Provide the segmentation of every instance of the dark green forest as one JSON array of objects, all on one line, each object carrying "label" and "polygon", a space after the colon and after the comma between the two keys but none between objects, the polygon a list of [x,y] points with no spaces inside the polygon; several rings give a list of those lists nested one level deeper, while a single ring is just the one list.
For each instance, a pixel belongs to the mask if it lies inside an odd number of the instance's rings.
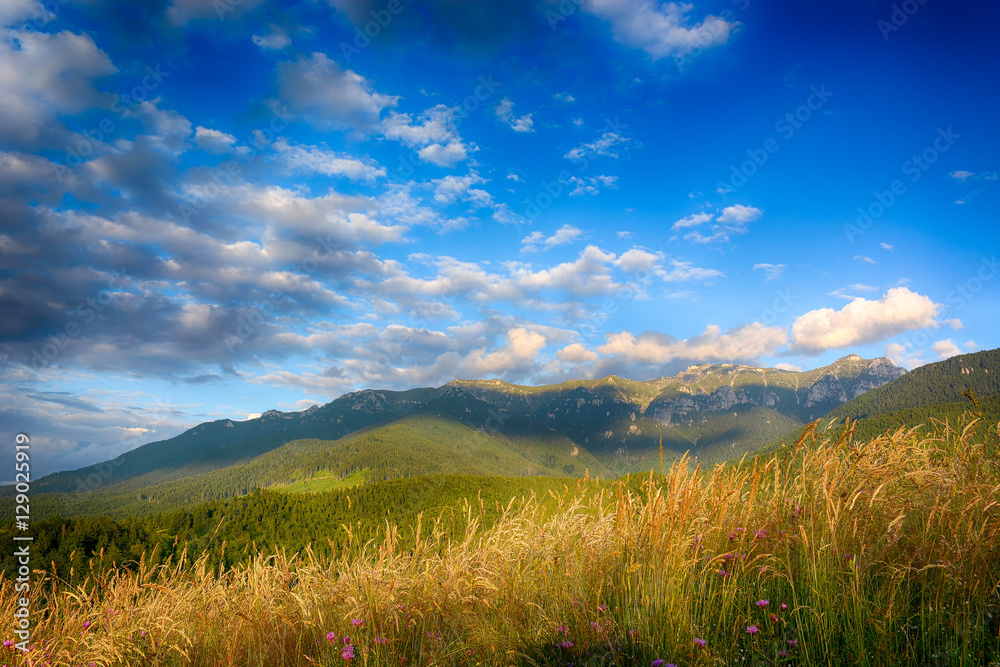
[{"label": "dark green forest", "polygon": [[853,420],[870,418],[910,409],[965,402],[963,392],[971,388],[977,396],[985,398],[1000,393],[1000,350],[991,350],[951,358],[916,368],[899,379],[867,392],[830,412],[827,418],[841,420],[849,417]]},{"label": "dark green forest", "polygon": [[[515,478],[439,475],[428,477],[391,480],[348,489],[314,494],[289,494],[260,489],[242,498],[213,501],[185,509],[150,516],[115,519],[104,516],[70,518],[50,517],[33,523],[33,561],[38,568],[51,570],[68,583],[112,567],[133,567],[141,557],[151,564],[175,563],[183,554],[189,561],[207,554],[210,567],[229,567],[254,555],[282,550],[290,555],[302,552],[308,545],[319,555],[348,555],[366,543],[384,539],[387,522],[400,527],[399,543],[404,549],[413,542],[419,514],[425,536],[438,519],[451,535],[462,535],[471,516],[486,524],[493,522],[512,499],[532,494],[555,507],[550,491],[577,490],[594,493],[609,484],[592,480],[545,477]],[[11,550],[0,558],[5,574],[17,570]],[[10,543],[15,530],[9,526],[0,529],[0,539]],[[638,489],[641,480],[637,476],[630,483]]]},{"label": "dark green forest", "polygon": [[[839,438],[846,428],[849,418],[854,440],[866,441],[902,428],[931,432],[935,422],[958,423],[964,415],[980,418],[986,424],[996,424],[1000,419],[1000,350],[991,350],[955,357],[917,368],[899,379],[869,391],[837,408],[819,421],[816,431],[821,437]],[[797,428],[790,430],[781,437],[756,453],[756,457],[765,457],[796,442],[803,429]]]}]

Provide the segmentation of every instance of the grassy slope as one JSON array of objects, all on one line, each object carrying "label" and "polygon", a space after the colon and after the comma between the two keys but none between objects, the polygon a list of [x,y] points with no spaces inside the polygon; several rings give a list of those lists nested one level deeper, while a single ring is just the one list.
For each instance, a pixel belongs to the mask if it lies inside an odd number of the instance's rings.
[{"label": "grassy slope", "polygon": [[33,514],[38,518],[55,514],[66,515],[104,514],[117,517],[155,513],[206,501],[242,496],[256,489],[304,482],[315,477],[333,477],[329,484],[363,472],[369,481],[440,474],[456,474],[486,476],[563,475],[569,474],[581,476],[588,470],[594,475],[607,475],[607,469],[584,449],[559,436],[527,438],[484,433],[448,418],[422,412],[385,426],[376,427],[333,441],[310,439],[296,440],[248,461],[219,470],[193,475],[177,481],[147,484],[145,478],[139,477],[95,491],[79,494],[38,494],[33,497]]},{"label": "grassy slope", "polygon": [[348,489],[362,484],[368,479],[369,471],[362,470],[351,473],[343,477],[338,477],[330,471],[321,470],[316,475],[286,484],[274,485],[272,489],[285,493],[318,493],[335,490]]}]

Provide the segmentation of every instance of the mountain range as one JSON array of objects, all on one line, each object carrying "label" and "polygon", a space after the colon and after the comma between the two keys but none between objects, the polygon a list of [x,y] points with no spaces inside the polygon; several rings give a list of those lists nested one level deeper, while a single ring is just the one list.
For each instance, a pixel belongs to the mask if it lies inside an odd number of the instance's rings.
[{"label": "mountain range", "polygon": [[102,505],[141,511],[245,494],[258,487],[324,489],[347,483],[431,474],[609,476],[658,468],[661,437],[665,463],[688,451],[704,464],[723,461],[758,449],[842,405],[904,376],[906,372],[885,358],[864,359],[852,353],[823,368],[798,371],[733,364],[694,365],[672,377],[639,382],[614,376],[537,387],[511,384],[500,380],[456,380],[440,387],[397,391],[365,389],[299,412],[265,411],[260,417],[242,421],[224,419],[200,424],[173,438],[143,445],[110,461],[41,478],[32,485],[34,494],[72,494],[78,499],[100,497]]}]

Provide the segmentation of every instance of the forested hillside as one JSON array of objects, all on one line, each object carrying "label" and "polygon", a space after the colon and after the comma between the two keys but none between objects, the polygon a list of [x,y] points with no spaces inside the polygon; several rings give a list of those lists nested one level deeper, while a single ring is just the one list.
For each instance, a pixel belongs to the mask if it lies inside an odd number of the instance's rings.
[{"label": "forested hillside", "polygon": [[141,476],[91,492],[79,494],[36,494],[33,501],[34,516],[99,514],[116,517],[150,514],[203,502],[242,496],[262,487],[280,489],[318,477],[338,480],[361,473],[357,478],[370,483],[388,479],[439,474],[512,477],[525,476],[605,476],[609,473],[602,463],[564,437],[552,432],[515,438],[474,430],[456,420],[422,411],[394,423],[355,433],[336,441],[298,439],[244,463],[163,483]]},{"label": "forested hillside", "polygon": [[[919,367],[896,380],[866,393],[832,411],[820,421],[817,431],[827,436],[838,438],[846,427],[845,421],[850,418],[855,440],[868,440],[902,428],[932,431],[936,422],[956,423],[970,417],[978,417],[988,425],[1000,422],[1000,350],[990,350],[955,357]],[[794,428],[756,454],[760,457],[765,457],[797,440],[802,428]]]},{"label": "forested hillside", "polygon": [[966,400],[962,393],[970,387],[977,396],[984,398],[1000,393],[1000,349],[952,357],[942,361],[919,367],[902,377],[881,387],[874,389],[831,411],[828,416],[837,419],[864,419],[899,411],[943,404],[961,403]]},{"label": "forested hillside", "polygon": [[[33,558],[71,582],[70,567],[78,579],[89,574],[88,560],[97,557],[99,570],[116,564],[131,567],[144,553],[148,564],[166,563],[186,552],[190,560],[206,555],[212,568],[244,562],[257,553],[283,549],[292,556],[310,545],[316,554],[339,555],[385,536],[386,521],[400,527],[399,544],[404,547],[412,543],[421,512],[426,533],[445,508],[459,538],[468,521],[461,509],[467,499],[487,521],[497,517],[513,498],[534,495],[544,503],[550,499],[548,492],[574,488],[600,488],[599,482],[547,477],[481,477],[453,474],[391,480],[342,490],[316,494],[288,494],[260,488],[246,497],[202,503],[186,509],[143,516],[61,518],[53,517],[33,522]],[[0,556],[3,572],[14,572],[17,568],[12,550]],[[15,531],[11,525],[0,528],[0,538],[10,542]]]}]

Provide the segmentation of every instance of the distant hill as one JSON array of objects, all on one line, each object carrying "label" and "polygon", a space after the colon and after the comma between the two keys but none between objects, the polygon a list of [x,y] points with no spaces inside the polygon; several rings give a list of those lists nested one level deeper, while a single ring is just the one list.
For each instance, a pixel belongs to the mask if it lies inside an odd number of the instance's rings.
[{"label": "distant hill", "polygon": [[260,418],[244,421],[222,420],[201,424],[174,438],[144,445],[111,461],[42,478],[33,484],[33,493],[78,494],[88,507],[184,503],[237,496],[261,487],[336,487],[342,479],[375,480],[432,474],[527,475],[612,475],[658,468],[661,437],[665,463],[688,451],[702,463],[721,461],[761,447],[850,400],[902,376],[906,372],[884,358],[869,360],[850,354],[828,366],[804,372],[732,364],[694,365],[673,377],[640,382],[612,376],[539,387],[516,385],[497,380],[457,380],[440,387],[401,391],[365,390],[346,394],[325,405],[298,412],[266,411]]},{"label": "distant hill", "polygon": [[269,410],[256,419],[241,421],[226,419],[203,423],[171,439],[148,443],[108,461],[72,471],[51,474],[33,482],[33,492],[83,492],[142,476],[148,481],[168,482],[246,461],[297,439],[308,438],[336,439],[365,428],[404,416],[440,392],[433,389],[415,389],[402,392],[381,392],[365,391],[349,393],[321,407],[315,406],[301,412],[283,412]]},{"label": "distant hill", "polygon": [[[824,417],[819,430],[831,437],[837,437],[842,430],[845,419],[850,418],[854,424],[855,440],[868,440],[890,431],[924,425],[930,427],[932,420],[955,421],[966,412],[978,411],[984,418],[995,423],[1000,417],[1000,348],[958,356],[919,367],[901,377],[867,392],[836,408]],[[764,456],[797,439],[802,429],[794,429],[758,453]],[[962,392],[972,390],[979,403],[978,410]]]},{"label": "distant hill", "polygon": [[831,411],[828,416],[834,418],[867,419],[900,411],[952,403],[969,403],[962,393],[970,387],[978,397],[986,398],[1000,393],[1000,349],[996,349],[958,356],[919,367],[897,380],[868,392]]},{"label": "distant hill", "polygon": [[43,516],[59,513],[76,514],[142,515],[175,509],[198,503],[242,496],[262,488],[296,492],[309,491],[308,480],[343,480],[344,484],[323,484],[329,488],[341,488],[357,483],[440,474],[504,477],[537,476],[608,476],[605,465],[561,435],[551,432],[516,438],[474,429],[454,419],[422,409],[395,422],[354,433],[337,440],[298,439],[251,459],[224,468],[195,474],[176,480],[158,481],[155,475],[140,476],[84,494],[37,495],[36,515]]}]

